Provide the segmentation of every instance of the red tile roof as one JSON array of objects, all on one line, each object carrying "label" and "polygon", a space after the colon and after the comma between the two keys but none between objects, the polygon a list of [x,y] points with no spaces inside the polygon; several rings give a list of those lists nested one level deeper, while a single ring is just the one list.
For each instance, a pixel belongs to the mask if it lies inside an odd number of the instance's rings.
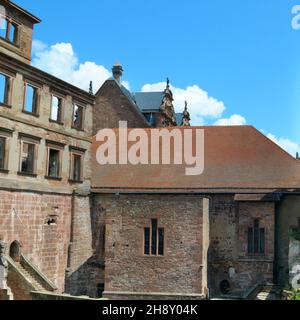
[{"label": "red tile roof", "polygon": [[[194,134],[196,129],[204,129],[204,157],[205,161],[203,174],[196,176],[189,176],[185,175],[186,164],[180,165],[99,165],[96,161],[96,151],[100,144],[94,136],[92,154],[93,162],[92,187],[94,191],[109,190],[130,190],[141,191],[146,190],[171,192],[176,189],[181,192],[188,191],[199,191],[203,192],[206,190],[222,192],[243,190],[247,191],[261,189],[262,191],[300,188],[300,162],[294,158],[266,137],[252,126],[205,126],[203,127],[188,127]],[[156,129],[145,129],[149,137],[151,131]],[[188,129],[182,127],[178,130]]]}]

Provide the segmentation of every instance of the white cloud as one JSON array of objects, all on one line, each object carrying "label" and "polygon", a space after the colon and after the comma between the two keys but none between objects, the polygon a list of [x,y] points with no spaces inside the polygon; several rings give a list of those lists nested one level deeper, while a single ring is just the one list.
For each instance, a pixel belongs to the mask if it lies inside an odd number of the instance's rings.
[{"label": "white cloud", "polygon": [[[225,109],[224,103],[210,96],[206,91],[202,89],[197,85],[188,86],[184,89],[175,87],[171,85],[170,87],[173,93],[175,110],[177,112],[182,112],[186,101],[188,102],[188,109],[191,115],[192,120],[191,123],[193,125],[203,125],[205,122],[205,118],[219,118],[223,113]],[[163,91],[166,87],[166,82],[161,82],[159,83],[149,84],[145,84],[142,88],[142,92],[157,91]]]},{"label": "white cloud", "polygon": [[[32,65],[59,78],[68,82],[84,90],[88,91],[90,81],[93,81],[94,94],[107,79],[111,77],[111,72],[103,66],[99,65],[94,62],[87,61],[82,63],[81,64],[75,52],[74,52],[72,44],[68,43],[58,43],[51,46],[50,47],[38,40],[33,40],[33,56]],[[130,88],[129,82],[125,81],[122,83],[126,88]]]},{"label": "white cloud", "polygon": [[268,138],[277,144],[282,148],[293,156],[295,156],[297,152],[300,152],[300,145],[297,143],[287,138],[278,138],[274,135],[270,133],[266,135]]},{"label": "white cloud", "polygon": [[[88,91],[90,81],[93,81],[94,93],[100,88],[104,81],[111,77],[111,72],[106,68],[93,62],[88,61],[80,63],[71,43],[59,43],[49,46],[38,40],[34,40],[32,51],[33,57],[32,64],[36,67],[77,86]],[[240,115],[234,114],[227,118],[221,118],[226,108],[223,102],[211,96],[197,85],[188,86],[184,89],[175,87],[171,85],[171,90],[173,91],[175,111],[182,112],[184,107],[184,102],[188,100],[188,108],[192,118],[191,125],[201,125],[205,124],[207,120],[218,119],[214,124],[217,125],[242,125],[246,124],[246,119]],[[286,138],[278,138],[274,135],[270,133],[265,135],[292,155],[295,156],[296,152],[300,152],[300,145]],[[142,92],[153,91],[163,91],[166,86],[165,82],[150,84],[145,84],[142,88]],[[128,81],[121,82],[126,88],[130,90],[130,85]]]},{"label": "white cloud", "polygon": [[216,121],[214,125],[224,126],[237,125],[245,125],[246,123],[246,119],[240,115],[236,114],[235,114],[227,118],[223,118]]}]

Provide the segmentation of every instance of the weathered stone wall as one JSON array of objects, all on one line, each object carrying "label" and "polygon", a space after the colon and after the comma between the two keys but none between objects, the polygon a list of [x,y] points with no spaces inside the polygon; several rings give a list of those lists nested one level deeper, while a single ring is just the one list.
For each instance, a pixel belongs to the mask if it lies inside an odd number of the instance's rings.
[{"label": "weathered stone wall", "polygon": [[276,225],[277,245],[276,257],[277,257],[276,267],[277,279],[278,283],[285,286],[289,286],[289,274],[290,270],[289,261],[290,236],[290,232],[291,228],[299,228],[300,214],[299,210],[300,206],[300,195],[285,195],[282,200],[277,209],[277,221]]},{"label": "weathered stone wall", "polygon": [[[239,236],[238,240],[239,248],[239,265],[238,269],[239,285],[242,289],[244,289],[253,285],[267,282],[272,283],[273,281],[274,246],[275,234],[275,202],[239,202]],[[259,227],[265,229],[265,254],[248,254],[247,250],[248,234],[248,228],[253,226],[253,219],[259,219]]]},{"label": "weathered stone wall", "polygon": [[[106,219],[105,258],[105,292],[118,292],[126,291],[136,293],[155,292],[193,294],[202,294],[204,290],[202,286],[203,250],[203,214],[205,199],[198,196],[172,195],[97,195],[97,205],[105,209]],[[149,227],[152,218],[158,218],[159,227],[165,228],[165,249],[164,256],[145,256],[143,252],[143,237],[144,227]]]},{"label": "weathered stone wall", "polygon": [[33,26],[32,22],[30,22],[28,18],[24,17],[24,15],[15,10],[10,8],[10,7],[5,5],[5,1],[1,0],[0,5],[5,6],[7,16],[11,18],[20,25],[19,30],[19,38],[18,45],[12,44],[8,42],[3,39],[0,39],[0,51],[13,56],[14,57],[21,60],[21,61],[26,63],[30,63],[31,57],[32,40]]},{"label": "weathered stone wall", "polygon": [[[40,194],[27,192],[9,191],[0,191],[0,234],[4,236],[4,241],[9,245],[14,241],[18,241],[21,245],[21,252],[34,264],[58,287],[61,293],[64,289],[65,270],[67,266],[67,261],[68,245],[70,237],[71,197],[66,195],[62,195]],[[47,222],[49,215],[53,215],[57,216],[57,223],[53,225],[48,225]]]},{"label": "weathered stone wall", "polygon": [[[220,294],[220,282],[224,280],[229,281],[232,291],[244,291],[257,284],[268,282],[272,282],[273,278],[274,244],[274,227],[275,207],[273,202],[238,202],[234,201],[234,195],[211,195],[210,220],[210,239],[209,262],[209,285],[212,296]],[[260,220],[261,226],[265,228],[265,245],[266,249],[265,254],[259,255],[248,255],[247,251],[248,235],[248,228],[253,226],[253,221],[256,217]],[[232,277],[229,271],[234,269],[235,273]]]},{"label": "weathered stone wall", "polygon": [[92,258],[92,232],[90,208],[90,197],[76,197],[73,199],[72,226],[71,237],[69,251],[69,259],[66,283],[66,292],[67,292],[73,295],[87,295],[89,291],[90,265]]},{"label": "weathered stone wall", "polygon": [[128,128],[140,128],[149,127],[144,116],[140,112],[137,106],[134,106],[122,92],[118,84],[113,80],[109,80],[105,82],[96,95],[96,100],[94,108],[93,119],[93,135],[97,134],[100,129],[111,128],[119,128],[119,121],[128,121]]},{"label": "weathered stone wall", "polygon": [[10,269],[8,273],[8,285],[13,295],[13,299],[16,300],[30,300],[32,299],[30,293],[35,288],[27,282],[22,275],[17,272],[16,270],[12,269]]}]

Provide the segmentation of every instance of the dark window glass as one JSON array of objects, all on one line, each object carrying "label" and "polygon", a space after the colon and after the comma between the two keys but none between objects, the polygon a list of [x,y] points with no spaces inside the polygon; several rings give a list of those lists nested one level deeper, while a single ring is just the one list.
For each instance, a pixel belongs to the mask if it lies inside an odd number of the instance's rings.
[{"label": "dark window glass", "polygon": [[157,219],[153,219],[151,220],[152,226],[151,243],[151,253],[152,255],[156,255],[157,253]]},{"label": "dark window glass", "polygon": [[255,218],[253,225],[253,227],[249,228],[248,229],[248,252],[249,254],[254,253],[264,253],[265,251],[265,229],[259,227],[259,220]]},{"label": "dark window glass", "polygon": [[254,221],[254,252],[257,253],[259,252],[259,222],[256,218]]},{"label": "dark window glass", "polygon": [[144,253],[145,255],[149,255],[150,253],[150,228],[144,228]]},{"label": "dark window glass", "polygon": [[159,236],[158,254],[160,255],[164,255],[164,230],[163,228],[159,228],[158,230]]},{"label": "dark window glass", "polygon": [[50,177],[59,177],[59,164],[60,152],[59,150],[51,149],[49,151],[49,158],[48,175]]},{"label": "dark window glass", "polygon": [[73,180],[78,181],[82,180],[81,179],[81,156],[79,155],[73,155]]},{"label": "dark window glass", "polygon": [[253,228],[248,228],[248,253],[252,253],[254,252],[253,243]]},{"label": "dark window glass", "polygon": [[259,253],[264,253],[265,251],[265,230],[264,228],[260,228],[260,244]]},{"label": "dark window glass", "polygon": [[26,84],[26,90],[25,103],[24,110],[27,112],[35,114],[37,113],[37,89],[28,84]]},{"label": "dark window glass", "polygon": [[2,137],[0,137],[0,169],[4,169],[5,167],[5,149],[6,139]]},{"label": "dark window glass", "polygon": [[33,144],[23,143],[22,158],[22,164],[21,171],[25,173],[34,173],[34,157],[35,145]]}]

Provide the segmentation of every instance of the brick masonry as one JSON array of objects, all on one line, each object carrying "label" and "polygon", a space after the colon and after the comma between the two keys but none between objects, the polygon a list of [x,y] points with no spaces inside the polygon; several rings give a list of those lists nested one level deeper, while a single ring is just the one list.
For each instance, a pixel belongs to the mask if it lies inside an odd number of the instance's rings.
[{"label": "brick masonry", "polygon": [[[62,195],[53,195],[0,190],[0,234],[4,236],[4,241],[9,245],[16,240],[21,244],[21,250],[24,255],[44,273],[46,277],[57,285],[60,292],[64,290],[65,270],[67,266],[67,260],[68,246],[70,234],[70,227],[71,197]],[[47,225],[48,216],[57,216],[57,223],[54,225]]]},{"label": "brick masonry", "polygon": [[119,85],[113,80],[107,80],[100,89],[96,95],[96,99],[95,106],[93,112],[93,134],[95,135],[100,129],[113,128],[119,128],[119,121],[128,121],[128,128],[140,128],[149,127],[145,119],[136,108],[121,91]]},{"label": "brick masonry", "polygon": [[[232,290],[236,291],[240,290],[244,291],[257,284],[268,282],[272,282],[273,278],[274,244],[274,228],[275,206],[273,202],[238,202],[234,201],[234,195],[215,195],[211,197],[210,218],[210,225],[209,276],[209,285],[212,295],[220,295],[220,283],[223,279],[229,281]],[[266,251],[264,255],[250,256],[247,253],[247,236],[248,228],[252,227],[254,218],[260,219],[261,227],[265,227],[265,241]],[[234,278],[229,276],[229,268],[234,268],[235,272]]]},{"label": "brick masonry", "polygon": [[[97,205],[104,208],[106,220],[105,255],[105,292],[121,292],[125,291],[139,293],[152,292],[157,293],[161,292],[189,294],[202,294],[205,290],[202,285],[203,244],[203,211],[205,206],[203,198],[198,196],[170,195],[123,195],[119,196],[113,195],[98,195],[96,199]],[[144,228],[150,225],[151,218],[158,218],[159,227],[165,228],[165,255],[159,257],[145,256],[143,252],[143,236]]]},{"label": "brick masonry", "polygon": [[[167,293],[198,294],[205,294],[205,288],[200,287],[204,280],[199,268],[204,261],[201,253],[204,242],[202,227],[201,200],[203,196],[173,195],[162,194],[158,195],[116,195],[94,195],[93,214],[92,212],[94,262],[100,262],[105,260],[105,296],[112,298],[125,299],[143,297],[151,299],[156,296],[149,293]],[[205,225],[209,230],[209,244],[207,261],[208,275],[208,285],[211,296],[220,295],[220,282],[227,279],[230,283],[232,292],[244,292],[253,286],[261,283],[272,282],[273,278],[274,246],[274,228],[275,206],[274,202],[238,202],[234,200],[234,195],[220,195],[209,195],[210,201],[209,223]],[[143,228],[149,226],[151,218],[157,218],[161,227],[165,227],[165,246],[166,253],[164,257],[151,257],[143,255]],[[248,228],[252,226],[255,218],[259,218],[261,227],[265,227],[265,254],[252,256],[247,254],[247,236]],[[105,250],[104,256],[102,249],[103,245],[101,232],[104,221],[106,225]],[[97,285],[90,276],[89,288]],[[230,267],[235,270],[234,276],[230,276],[229,271]],[[100,274],[99,270],[94,269],[94,274]],[[97,282],[102,279],[98,277]]]}]

